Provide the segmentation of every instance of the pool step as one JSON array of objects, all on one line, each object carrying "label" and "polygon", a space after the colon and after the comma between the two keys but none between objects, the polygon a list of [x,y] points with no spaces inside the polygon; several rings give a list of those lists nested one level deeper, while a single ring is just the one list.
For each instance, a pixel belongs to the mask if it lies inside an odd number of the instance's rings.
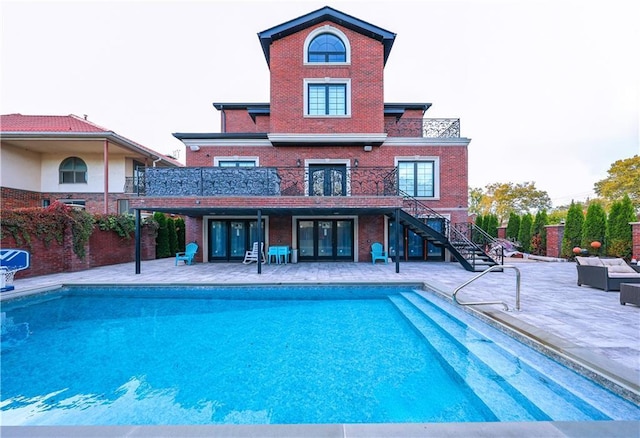
[{"label": "pool step", "polygon": [[[545,377],[523,363],[516,357],[487,339],[475,330],[452,318],[426,301],[423,297],[413,293],[404,293],[391,299],[404,315],[441,355],[451,357],[449,364],[465,381],[501,421],[551,420],[555,418],[571,418],[577,421],[592,419],[593,415],[606,417],[585,403],[553,384],[545,386],[549,383]],[[433,322],[442,329],[432,327]]]}]

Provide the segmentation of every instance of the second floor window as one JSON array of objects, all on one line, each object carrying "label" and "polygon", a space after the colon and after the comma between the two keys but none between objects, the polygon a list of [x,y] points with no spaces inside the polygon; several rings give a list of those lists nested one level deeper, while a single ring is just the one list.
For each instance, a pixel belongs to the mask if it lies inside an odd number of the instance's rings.
[{"label": "second floor window", "polygon": [[62,162],[59,168],[59,183],[63,184],[72,183],[87,183],[87,167],[84,161],[77,157],[69,157]]},{"label": "second floor window", "polygon": [[435,166],[433,161],[417,161],[413,162],[405,161],[398,162],[399,189],[410,196],[417,197],[435,197]]},{"label": "second floor window", "polygon": [[335,35],[330,33],[322,33],[314,38],[309,45],[308,50],[308,62],[314,63],[346,62],[346,49],[342,40]]},{"label": "second floor window", "polygon": [[347,115],[347,95],[346,84],[308,84],[308,115]]},{"label": "second floor window", "polygon": [[253,160],[219,160],[218,162],[218,166],[221,167],[255,167],[256,165],[255,161]]}]

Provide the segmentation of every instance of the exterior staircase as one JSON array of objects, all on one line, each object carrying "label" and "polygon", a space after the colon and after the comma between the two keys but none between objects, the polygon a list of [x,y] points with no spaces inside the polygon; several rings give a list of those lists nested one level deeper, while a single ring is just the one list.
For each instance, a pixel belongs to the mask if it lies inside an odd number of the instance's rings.
[{"label": "exterior staircase", "polygon": [[[482,247],[465,234],[459,227],[453,226],[450,220],[414,198],[405,195],[405,205],[409,204],[409,207],[399,211],[398,222],[424,239],[437,246],[447,249],[453,256],[466,270],[474,272],[481,272],[491,267],[503,263],[499,253],[491,255],[484,251]],[[435,218],[441,219],[443,225],[441,232],[428,225],[426,218]],[[396,212],[390,215],[395,220]],[[473,223],[467,226],[474,227]]]}]

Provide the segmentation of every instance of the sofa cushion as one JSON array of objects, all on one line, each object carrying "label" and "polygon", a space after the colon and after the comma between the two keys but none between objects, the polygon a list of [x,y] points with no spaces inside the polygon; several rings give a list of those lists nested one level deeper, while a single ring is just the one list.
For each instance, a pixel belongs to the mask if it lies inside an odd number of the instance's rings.
[{"label": "sofa cushion", "polygon": [[580,265],[587,266],[604,266],[601,259],[597,257],[583,257],[577,256],[576,259]]},{"label": "sofa cushion", "polygon": [[638,274],[633,268],[625,264],[623,265],[616,265],[608,266],[608,273],[621,273]]},{"label": "sofa cushion", "polygon": [[606,266],[627,266],[627,264],[624,259],[620,258],[604,258],[606,259],[601,259],[602,263]]},{"label": "sofa cushion", "polygon": [[630,279],[636,279],[640,282],[640,273],[636,273],[634,270],[634,273],[624,272],[612,273],[609,269],[608,273],[608,277],[611,278],[620,278],[632,280]]}]

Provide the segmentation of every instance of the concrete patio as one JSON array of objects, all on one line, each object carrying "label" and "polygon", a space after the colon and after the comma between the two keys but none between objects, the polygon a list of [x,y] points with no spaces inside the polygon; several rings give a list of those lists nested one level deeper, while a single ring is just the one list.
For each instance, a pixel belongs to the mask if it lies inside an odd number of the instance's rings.
[{"label": "concrete patio", "polygon": [[[516,310],[516,269],[488,273],[461,290],[458,295],[459,301],[505,301],[511,311],[504,311],[501,305],[486,305],[467,307],[468,311],[492,323],[513,329],[561,360],[581,363],[578,368],[638,404],[640,397],[640,307],[619,304],[619,292],[605,292],[585,286],[577,287],[575,264],[570,262],[544,262],[509,258],[505,264],[516,267],[521,274],[520,312]],[[55,287],[62,284],[201,284],[356,283],[387,283],[400,282],[423,283],[440,295],[448,297],[454,289],[478,274],[466,271],[458,263],[400,263],[400,273],[395,273],[395,264],[333,263],[264,264],[259,275],[256,264],[221,263],[174,266],[173,258],[142,262],[141,273],[136,276],[133,262],[78,272],[43,276],[14,281],[15,291],[2,293],[2,299]],[[493,436],[640,436],[640,425],[636,422],[597,422],[585,427],[584,423],[539,422],[511,424],[511,428],[499,424],[451,425],[435,425],[433,429],[418,428],[414,425],[383,426],[370,430],[367,425],[346,425],[338,430],[313,425],[305,430],[305,436],[389,436],[422,434],[429,430],[438,436],[459,436],[465,432]],[[209,430],[205,433],[201,428],[164,429],[164,436],[264,436],[296,436],[300,430],[292,426],[281,430],[246,427]],[[152,428],[125,428],[112,428],[114,433],[130,436],[153,436]],[[7,436],[27,436],[29,428],[3,428]]]}]

